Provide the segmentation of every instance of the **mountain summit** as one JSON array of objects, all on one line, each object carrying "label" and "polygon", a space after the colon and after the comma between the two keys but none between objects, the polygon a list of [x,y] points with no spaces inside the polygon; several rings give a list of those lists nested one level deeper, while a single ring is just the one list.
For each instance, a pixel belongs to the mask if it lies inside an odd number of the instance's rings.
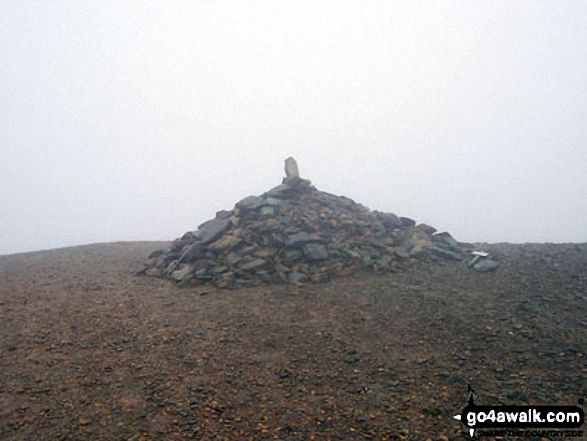
[{"label": "mountain summit", "polygon": [[316,189],[309,180],[300,178],[297,162],[292,158],[285,160],[286,175],[281,184],[258,196],[249,196],[237,202],[232,210],[220,210],[214,218],[201,224],[196,231],[190,231],[174,241],[168,249],[153,252],[141,273],[152,276],[165,277],[179,283],[212,283],[221,288],[231,288],[269,283],[294,283],[319,282],[365,270],[379,272],[395,271],[418,260],[430,261],[438,259],[462,260],[463,247],[447,233],[438,233],[430,225],[420,224],[409,218],[372,210],[346,197],[333,195]]}]

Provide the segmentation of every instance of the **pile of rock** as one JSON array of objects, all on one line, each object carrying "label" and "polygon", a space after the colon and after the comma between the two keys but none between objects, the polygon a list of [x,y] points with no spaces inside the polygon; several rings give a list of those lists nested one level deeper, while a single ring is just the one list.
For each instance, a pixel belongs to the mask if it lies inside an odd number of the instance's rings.
[{"label": "pile of rock", "polygon": [[259,196],[249,196],[238,202],[232,210],[218,212],[215,217],[174,241],[169,249],[152,252],[142,274],[169,278],[178,283],[212,283],[220,287],[230,288],[268,283],[301,283],[326,281],[335,276],[347,275],[366,269],[377,272],[395,271],[415,259],[442,258],[461,261],[463,253],[460,245],[447,233],[437,233],[434,228],[394,214],[372,211],[344,196],[337,196],[317,190],[309,181],[300,178],[295,161],[289,157],[286,161],[286,176],[282,184]]}]

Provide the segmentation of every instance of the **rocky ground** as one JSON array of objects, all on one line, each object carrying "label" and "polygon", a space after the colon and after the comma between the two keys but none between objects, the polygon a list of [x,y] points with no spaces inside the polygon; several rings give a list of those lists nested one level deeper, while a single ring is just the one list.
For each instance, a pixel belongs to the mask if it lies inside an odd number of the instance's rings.
[{"label": "rocky ground", "polygon": [[414,262],[397,272],[382,275],[362,273],[321,284],[261,286],[224,291],[208,285],[178,286],[167,280],[137,275],[147,254],[168,244],[151,242],[103,244],[0,257],[0,439],[13,440],[329,440],[469,440],[463,426],[452,418],[467,402],[467,384],[474,386],[477,404],[583,404],[587,393],[587,244],[479,245],[475,248],[490,251],[501,264],[496,272],[480,273],[467,268],[465,261]]}]

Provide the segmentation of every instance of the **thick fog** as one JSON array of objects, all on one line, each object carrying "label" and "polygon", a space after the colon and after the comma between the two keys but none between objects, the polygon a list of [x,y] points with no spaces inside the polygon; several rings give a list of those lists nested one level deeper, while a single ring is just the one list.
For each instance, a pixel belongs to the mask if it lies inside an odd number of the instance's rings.
[{"label": "thick fog", "polygon": [[28,2],[3,0],[0,6],[0,254],[102,242],[136,240],[173,240],[246,196],[261,193],[281,183],[284,158],[296,157],[302,175],[323,191],[348,196],[370,208],[406,216],[452,233],[457,240],[473,242],[587,242],[587,5],[584,0],[570,1],[245,1],[59,1]]}]

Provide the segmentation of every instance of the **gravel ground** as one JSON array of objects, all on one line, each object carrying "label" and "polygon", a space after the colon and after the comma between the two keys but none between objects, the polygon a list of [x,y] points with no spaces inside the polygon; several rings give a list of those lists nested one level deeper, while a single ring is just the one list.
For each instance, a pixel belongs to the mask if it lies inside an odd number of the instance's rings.
[{"label": "gravel ground", "polygon": [[417,263],[401,272],[382,275],[364,274],[338,279],[325,284],[298,286],[268,286],[231,291],[202,286],[184,288],[163,280],[135,275],[150,251],[164,247],[166,242],[100,244],[0,257],[0,439],[13,440],[351,440],[470,440],[462,425],[452,418],[468,403],[467,385],[475,388],[477,404],[584,404],[587,388],[587,244],[477,244],[477,248],[492,252],[501,263],[497,272],[481,274],[468,269],[464,263],[444,261]]}]

